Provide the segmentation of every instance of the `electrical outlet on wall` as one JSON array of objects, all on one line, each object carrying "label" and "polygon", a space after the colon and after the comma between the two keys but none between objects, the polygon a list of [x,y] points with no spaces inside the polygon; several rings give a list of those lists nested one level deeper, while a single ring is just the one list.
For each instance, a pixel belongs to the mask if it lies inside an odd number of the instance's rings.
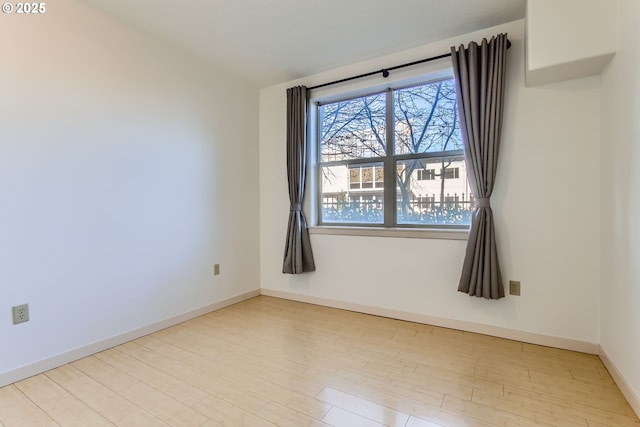
[{"label": "electrical outlet on wall", "polygon": [[214,264],[214,275],[220,275],[220,264]]},{"label": "electrical outlet on wall", "polygon": [[17,324],[22,323],[29,321],[29,308],[28,304],[23,304],[12,307],[13,319],[13,324]]},{"label": "electrical outlet on wall", "polygon": [[511,280],[510,282],[509,280],[509,293],[512,295],[520,296],[521,295],[520,290],[521,285],[520,281],[515,281]]}]

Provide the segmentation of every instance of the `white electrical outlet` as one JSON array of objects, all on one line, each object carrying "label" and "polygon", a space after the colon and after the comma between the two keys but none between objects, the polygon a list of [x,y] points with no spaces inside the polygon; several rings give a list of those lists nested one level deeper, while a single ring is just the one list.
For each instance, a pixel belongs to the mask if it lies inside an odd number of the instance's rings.
[{"label": "white electrical outlet", "polygon": [[220,264],[214,264],[214,275],[220,275]]},{"label": "white electrical outlet", "polygon": [[16,306],[12,307],[13,317],[13,324],[17,324],[22,323],[29,321],[29,308],[28,304],[23,304]]}]

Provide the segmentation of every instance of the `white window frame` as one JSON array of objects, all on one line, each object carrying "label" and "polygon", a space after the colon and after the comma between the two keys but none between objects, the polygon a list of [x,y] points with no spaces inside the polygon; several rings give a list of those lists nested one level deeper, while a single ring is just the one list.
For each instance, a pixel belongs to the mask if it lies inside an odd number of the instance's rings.
[{"label": "white window frame", "polygon": [[387,79],[378,78],[364,81],[323,88],[312,92],[310,99],[308,137],[311,143],[308,152],[307,196],[305,202],[304,208],[310,221],[309,231],[311,234],[326,235],[365,236],[457,240],[467,240],[469,225],[396,225],[390,227],[368,224],[323,224],[320,220],[321,191],[319,186],[320,180],[318,130],[318,114],[316,106],[319,103],[328,103],[365,96],[369,94],[381,92],[389,88],[398,89],[454,78],[449,60],[439,63],[434,62],[428,65],[429,70],[404,72]]}]

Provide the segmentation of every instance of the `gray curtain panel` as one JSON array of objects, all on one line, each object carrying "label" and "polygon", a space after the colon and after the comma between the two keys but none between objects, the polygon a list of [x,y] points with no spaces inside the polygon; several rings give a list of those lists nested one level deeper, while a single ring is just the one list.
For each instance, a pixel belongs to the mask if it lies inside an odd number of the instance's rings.
[{"label": "gray curtain panel", "polygon": [[500,270],[493,217],[490,200],[494,185],[498,160],[502,122],[506,64],[507,34],[502,34],[491,38],[491,41],[483,40],[480,46],[472,41],[468,47],[451,48],[457,95],[457,103],[460,119],[469,183],[476,202],[473,213],[465,257],[458,290],[474,296],[490,299],[498,299],[504,297],[504,288]]},{"label": "gray curtain panel", "polygon": [[290,207],[283,266],[283,274],[298,274],[315,270],[315,266],[311,246],[306,219],[302,210],[306,171],[306,135],[307,113],[307,88],[302,85],[287,89],[287,171]]}]

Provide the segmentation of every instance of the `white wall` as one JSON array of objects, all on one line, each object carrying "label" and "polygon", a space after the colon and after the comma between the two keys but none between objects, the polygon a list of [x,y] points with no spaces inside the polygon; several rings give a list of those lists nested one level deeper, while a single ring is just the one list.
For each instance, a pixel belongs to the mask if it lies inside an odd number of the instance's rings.
[{"label": "white wall", "polygon": [[[258,124],[258,90],[178,50],[138,32],[74,0],[56,0],[43,16],[2,15],[0,29],[0,247],[0,383],[11,377],[3,374],[27,365],[259,288],[257,148]],[[31,322],[12,326],[11,306],[23,303],[30,304]],[[221,262],[222,275],[212,277],[213,263]]]},{"label": "white wall", "polygon": [[[533,88],[524,88],[524,20],[467,35],[260,90],[260,206],[261,287],[266,290],[365,305],[570,339],[588,343],[598,343],[600,256],[600,196],[600,79],[595,77]],[[513,44],[509,52],[508,75],[502,147],[497,184],[492,201],[495,215],[504,280],[514,279],[522,281],[522,296],[488,302],[456,291],[465,248],[466,241],[311,235],[317,272],[294,276],[281,274],[282,256],[288,213],[285,143],[285,89],[296,84],[312,85],[446,52],[451,46],[503,32],[507,31]],[[383,84],[383,78],[375,78],[370,84]]]},{"label": "white wall", "polygon": [[605,66],[615,53],[616,37],[617,0],[527,0],[526,15],[526,83],[530,86],[557,82],[600,74]]},{"label": "white wall", "polygon": [[[603,74],[602,119],[602,232],[603,236],[602,257],[601,318],[601,345],[605,353],[618,369],[624,378],[630,391],[635,395],[635,409],[640,412],[640,222],[640,100],[640,55],[638,41],[640,37],[640,3],[635,0],[621,0],[620,5],[620,36],[618,52]],[[627,395],[628,399],[634,404],[633,398]]]}]

